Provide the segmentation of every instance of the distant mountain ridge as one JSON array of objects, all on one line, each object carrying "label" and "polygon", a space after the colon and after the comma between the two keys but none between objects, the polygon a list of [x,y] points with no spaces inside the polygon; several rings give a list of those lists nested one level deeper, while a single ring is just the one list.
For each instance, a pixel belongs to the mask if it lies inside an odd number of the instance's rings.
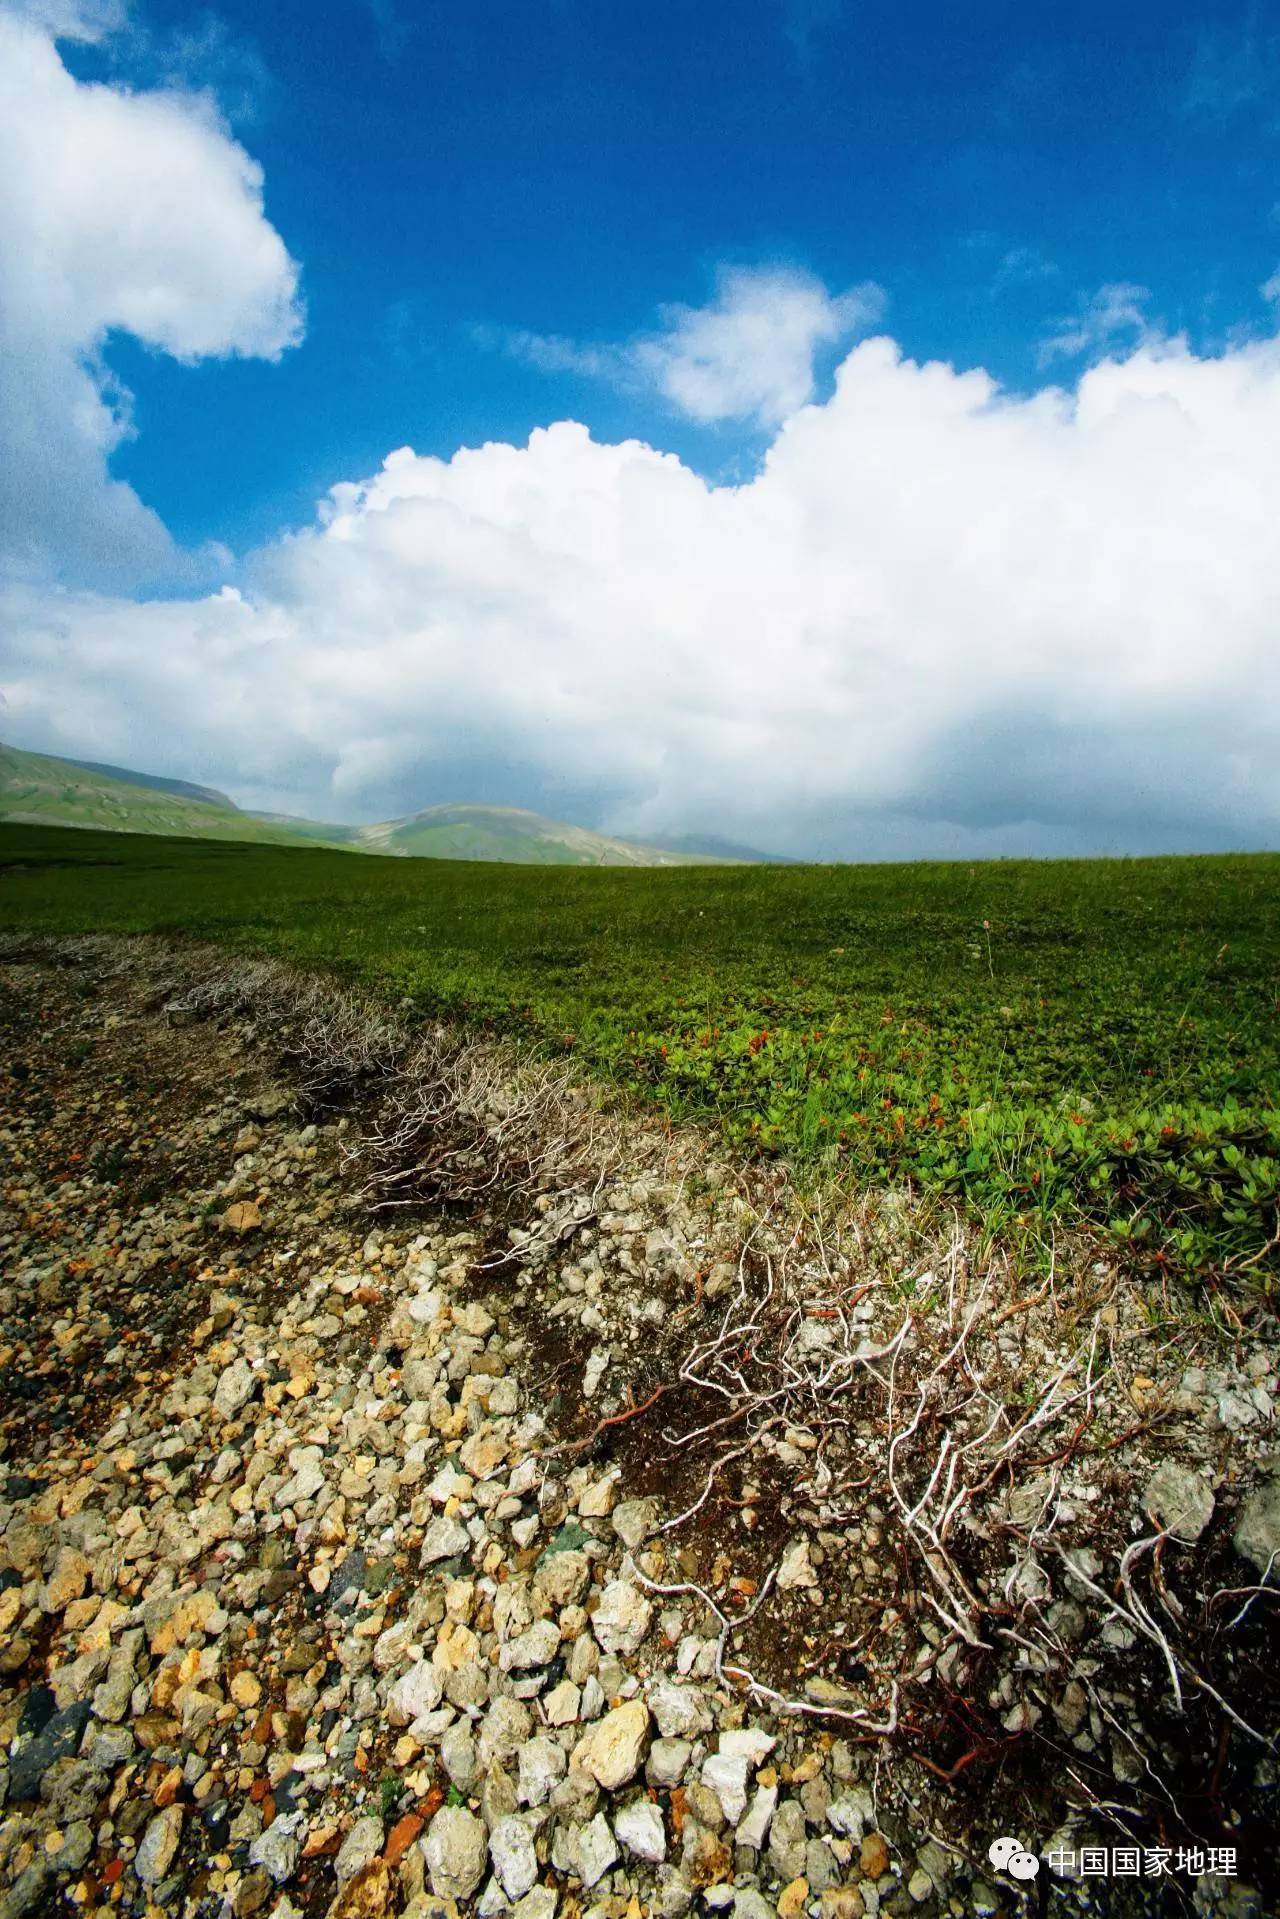
[{"label": "distant mountain ridge", "polygon": [[444,804],[374,825],[348,826],[242,809],[216,789],[98,762],[27,753],[0,743],[0,820],[268,844],[324,846],[377,855],[555,865],[668,866],[763,862],[770,856],[711,840],[684,839],[663,844],[641,844],[544,817],[526,809],[478,804]]},{"label": "distant mountain ridge", "polygon": [[141,773],[110,764],[78,759],[68,759],[66,763],[84,771],[100,775],[117,782],[136,785],[222,808],[238,811],[235,803],[227,795],[216,789],[166,777]]}]

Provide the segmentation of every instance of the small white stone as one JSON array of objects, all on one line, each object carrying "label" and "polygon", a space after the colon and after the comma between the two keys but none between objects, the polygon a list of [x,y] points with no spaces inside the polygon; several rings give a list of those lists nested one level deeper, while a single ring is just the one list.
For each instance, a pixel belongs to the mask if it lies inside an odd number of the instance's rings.
[{"label": "small white stone", "polygon": [[738,1844],[751,1847],[758,1851],[762,1850],[765,1844],[770,1824],[778,1802],[778,1791],[776,1787],[762,1787],[757,1788],[749,1809],[738,1825],[735,1837]]},{"label": "small white stone", "polygon": [[661,1814],[657,1806],[647,1799],[641,1799],[622,1809],[617,1815],[614,1823],[616,1837],[626,1849],[640,1859],[653,1863],[660,1863],[666,1858],[666,1836]]},{"label": "small white stone", "polygon": [[810,1558],[810,1547],[807,1539],[801,1538],[793,1541],[788,1547],[780,1564],[775,1585],[781,1590],[817,1588],[819,1582]]},{"label": "small white stone", "polygon": [[742,1755],[752,1768],[759,1766],[774,1748],[778,1741],[755,1726],[723,1731],[719,1739],[719,1751],[723,1754]]},{"label": "small white stone", "polygon": [[582,1828],[577,1837],[576,1852],[581,1880],[586,1887],[592,1887],[608,1872],[620,1856],[618,1847],[604,1814],[599,1812],[590,1823]]},{"label": "small white stone", "polygon": [[526,1821],[518,1815],[510,1815],[497,1821],[489,1837],[489,1847],[494,1869],[509,1899],[521,1898],[537,1882],[538,1864],[533,1840]]},{"label": "small white stone", "polygon": [[726,1753],[722,1750],[704,1760],[701,1776],[703,1785],[709,1788],[718,1798],[726,1820],[735,1826],[745,1813],[747,1795],[746,1790],[748,1762],[743,1754]]},{"label": "small white stone", "polygon": [[606,1652],[629,1654],[636,1651],[648,1630],[653,1610],[650,1603],[637,1588],[622,1580],[614,1580],[607,1585],[592,1618],[592,1629],[598,1642]]},{"label": "small white stone", "polygon": [[573,1724],[578,1718],[581,1701],[581,1690],[566,1678],[544,1697],[543,1706],[547,1721],[551,1725]]}]

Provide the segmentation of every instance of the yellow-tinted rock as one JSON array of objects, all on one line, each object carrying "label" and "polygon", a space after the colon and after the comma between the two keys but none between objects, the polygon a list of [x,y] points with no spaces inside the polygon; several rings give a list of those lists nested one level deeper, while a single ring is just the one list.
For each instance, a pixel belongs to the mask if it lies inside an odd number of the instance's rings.
[{"label": "yellow-tinted rock", "polygon": [[237,1705],[246,1709],[256,1708],[262,1697],[262,1685],[256,1676],[248,1670],[242,1670],[232,1678],[229,1688],[230,1695]]},{"label": "yellow-tinted rock", "polygon": [[800,1877],[793,1880],[786,1886],[778,1897],[777,1910],[780,1919],[799,1919],[804,1910],[808,1898],[809,1888],[807,1879]]},{"label": "yellow-tinted rock", "polygon": [[879,1880],[889,1869],[890,1859],[888,1848],[882,1836],[877,1831],[866,1835],[861,1842],[860,1855],[860,1863],[863,1876],[873,1880]]}]

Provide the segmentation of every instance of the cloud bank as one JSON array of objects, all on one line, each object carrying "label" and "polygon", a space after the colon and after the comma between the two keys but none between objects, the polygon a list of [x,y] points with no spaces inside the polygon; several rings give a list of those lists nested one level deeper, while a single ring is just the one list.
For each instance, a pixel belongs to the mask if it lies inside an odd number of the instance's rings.
[{"label": "cloud bank", "polygon": [[122,23],[123,7],[36,0],[20,9],[0,9],[0,437],[0,564],[5,570],[122,582],[208,568],[199,557],[178,553],[163,526],[129,487],[109,476],[109,456],[130,431],[129,396],[111,377],[101,356],[116,330],[183,362],[239,354],[275,358],[302,334],[296,267],[264,214],[262,170],[228,134],[211,99],[200,92],[138,93],[75,81],[60,59],[53,36],[96,38]]},{"label": "cloud bank", "polygon": [[175,765],[320,812],[375,814],[464,751],[473,782],[489,760],[599,794],[604,818],[637,832],[699,827],[832,855],[1274,843],[1280,823],[1280,717],[1271,698],[1280,615],[1279,343],[1269,339],[1208,360],[1171,340],[1088,370],[1074,389],[1004,395],[986,374],[908,361],[889,338],[858,344],[840,366],[832,398],[791,414],[750,484],[715,488],[674,458],[637,441],[602,446],[571,421],[534,433],[526,447],[492,444],[440,461],[400,449],[370,479],[334,488],[316,524],[254,554],[245,592],[138,606],[107,597],[31,595],[9,610],[18,668],[9,683],[10,712],[31,741],[136,761],[156,738],[181,742]]}]

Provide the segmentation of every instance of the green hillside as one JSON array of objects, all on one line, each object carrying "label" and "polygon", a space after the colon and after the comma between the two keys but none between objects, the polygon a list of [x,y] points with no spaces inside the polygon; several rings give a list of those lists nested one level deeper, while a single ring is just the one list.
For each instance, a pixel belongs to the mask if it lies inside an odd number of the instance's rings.
[{"label": "green hillside", "polygon": [[233,801],[224,793],[217,789],[163,776],[143,773],[112,764],[69,757],[67,764],[82,771],[103,776],[117,782],[122,782],[205,803],[221,809],[237,810]]},{"label": "green hillside", "polygon": [[0,744],[0,821],[284,845],[324,845],[383,855],[544,865],[623,866],[676,866],[735,863],[754,857],[738,848],[721,852],[714,844],[699,852],[695,840],[673,847],[645,846],[548,819],[523,809],[481,805],[444,805],[376,825],[346,826],[287,815],[244,811],[216,790],[100,763],[37,755]]},{"label": "green hillside", "polygon": [[417,857],[546,865],[620,866],[678,866],[739,862],[741,854],[728,861],[711,853],[646,846],[547,819],[530,811],[508,807],[475,805],[441,805],[389,823],[350,829],[352,842],[367,850]]},{"label": "green hillside", "polygon": [[985,1221],[1050,1249],[1056,1222],[1088,1220],[1143,1258],[1212,1273],[1230,1265],[1269,1285],[1277,1278],[1276,1218],[1280,1195],[1280,1007],[1276,987],[1280,856],[843,867],[707,866],[681,870],[483,865],[412,858],[358,860],[321,849],[237,846],[0,827],[0,922],[61,933],[94,929],[190,935],[314,967],[414,1006],[526,1037],[684,1116],[715,1121],[740,1151],[770,1153],[852,1183],[894,1180],[955,1195]]},{"label": "green hillside", "polygon": [[[0,820],[13,823],[56,825],[127,833],[154,834],[266,844],[303,844],[306,837],[292,827],[244,813],[210,789],[195,789],[117,768],[28,753],[0,744]],[[197,790],[210,793],[210,798],[192,797]]]}]

